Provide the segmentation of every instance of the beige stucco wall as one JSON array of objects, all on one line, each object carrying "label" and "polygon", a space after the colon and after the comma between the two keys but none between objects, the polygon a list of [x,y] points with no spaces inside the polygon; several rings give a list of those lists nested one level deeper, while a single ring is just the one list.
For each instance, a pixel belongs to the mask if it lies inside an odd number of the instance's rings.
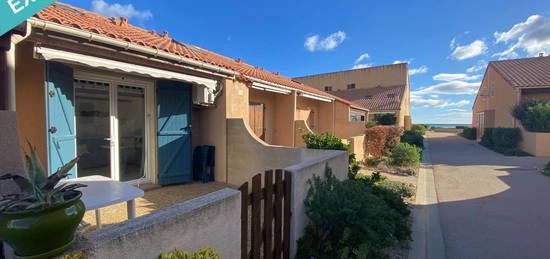
[{"label": "beige stucco wall", "polygon": [[327,103],[329,102],[320,102],[319,105],[319,114],[318,131],[321,133],[330,133],[334,134],[335,128],[334,120],[335,118],[335,102]]},{"label": "beige stucco wall", "polygon": [[[237,190],[226,188],[173,206],[165,209],[156,211],[146,215],[100,229],[80,236],[69,251],[64,254],[69,255],[82,252],[84,257],[89,259],[122,258],[132,259],[137,258],[158,258],[159,253],[166,253],[171,251],[175,248],[185,251],[193,251],[210,246],[217,253],[223,258],[240,258],[241,210],[241,193]],[[62,255],[56,258],[61,259]]]},{"label": "beige stucco wall", "polygon": [[44,62],[33,58],[33,42],[24,42],[17,45],[16,50],[16,66],[15,70],[16,76],[16,108],[20,132],[20,141],[25,151],[28,152],[27,140],[35,146],[42,163],[47,168],[47,148],[45,112],[45,108],[44,69]]},{"label": "beige stucco wall", "polygon": [[379,86],[388,86],[405,85],[408,81],[408,66],[406,63],[390,65],[375,67],[335,72],[323,74],[293,78],[297,81],[324,91],[324,86],[332,86],[333,91],[342,90],[346,90],[348,84],[355,83],[356,88],[371,88]]},{"label": "beige stucco wall", "polygon": [[550,133],[544,133],[530,132],[526,130],[522,127],[520,127],[522,134],[522,140],[519,144],[519,147],[523,150],[535,156],[543,156],[547,157],[550,156]]},{"label": "beige stucco wall", "polygon": [[350,106],[339,102],[335,102],[335,136],[341,139],[349,139],[350,137],[364,135],[366,121],[362,121],[354,122],[349,120]]},{"label": "beige stucco wall", "polygon": [[317,133],[319,132],[319,120],[320,116],[326,117],[320,114],[319,106],[321,101],[316,100],[299,96],[297,97],[296,114],[296,120],[302,120],[308,122],[311,118],[313,121],[313,125],[308,125],[311,131]]},{"label": "beige stucco wall", "polygon": [[365,135],[361,135],[359,136],[350,137],[347,142],[350,146],[350,152],[354,153],[358,162],[359,160],[360,162],[365,160]]},{"label": "beige stucco wall", "polygon": [[[262,141],[253,134],[248,124],[243,119],[236,118],[227,120],[227,132],[228,148],[227,152],[228,158],[227,162],[228,178],[228,184],[240,185],[251,179],[253,175],[264,172],[269,169],[280,169],[332,152],[328,150],[318,150],[270,145]],[[290,135],[294,138],[294,132]]]},{"label": "beige stucco wall", "polygon": [[517,122],[511,115],[511,111],[518,101],[518,91],[510,85],[492,66],[489,66],[485,75],[476,100],[473,106],[473,112],[472,125],[476,128],[478,124],[477,118],[477,114],[481,112],[489,113],[490,115],[485,117],[485,128],[496,127],[517,127]]},{"label": "beige stucco wall", "polygon": [[325,168],[328,167],[332,169],[332,173],[337,179],[342,180],[346,179],[348,174],[348,154],[344,151],[337,151],[331,150],[330,152],[316,158],[305,161],[284,169],[292,174],[292,193],[291,206],[292,216],[290,224],[291,224],[290,252],[291,258],[296,254],[297,246],[297,241],[305,232],[305,228],[310,220],[306,217],[304,201],[310,188],[308,181],[312,179],[314,175],[325,179]]}]

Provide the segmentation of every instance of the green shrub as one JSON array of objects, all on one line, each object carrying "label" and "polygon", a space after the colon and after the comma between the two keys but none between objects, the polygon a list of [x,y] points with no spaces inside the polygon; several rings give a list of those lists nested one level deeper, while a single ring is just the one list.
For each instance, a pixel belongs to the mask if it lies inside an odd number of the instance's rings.
[{"label": "green shrub", "polygon": [[416,190],[414,185],[413,184],[395,181],[380,181],[377,186],[384,189],[388,190],[394,193],[398,193],[401,197],[410,198],[414,196]]},{"label": "green shrub", "polygon": [[395,125],[397,120],[396,116],[395,115],[390,113],[385,113],[387,114],[375,114],[374,120],[380,125]]},{"label": "green shrub", "polygon": [[392,149],[389,156],[391,164],[397,166],[414,167],[418,167],[420,162],[420,154],[421,150],[419,147],[406,143],[400,143]]},{"label": "green shrub", "polygon": [[401,137],[401,143],[407,143],[413,145],[414,145],[420,148],[424,148],[424,146],[423,142],[424,138],[422,134],[421,134],[417,131],[409,130],[411,131],[405,131],[404,133]]},{"label": "green shrub", "polygon": [[386,258],[381,249],[394,245],[401,240],[410,238],[410,230],[407,224],[407,218],[410,213],[407,206],[399,196],[391,190],[378,187],[376,183],[364,180],[351,180],[339,181],[332,175],[331,170],[327,167],[324,180],[316,176],[309,182],[311,186],[304,202],[305,212],[310,222],[306,227],[304,236],[298,240],[298,250],[295,258],[301,259],[364,258]]},{"label": "green shrub", "polygon": [[342,150],[350,153],[348,161],[348,173],[350,178],[354,178],[357,173],[360,169],[360,165],[356,158],[355,154],[350,152],[350,146],[342,142],[342,140],[329,133],[317,134],[310,132],[302,136],[307,148],[312,149]]},{"label": "green shrub", "polygon": [[393,148],[400,143],[400,138],[403,134],[403,128],[395,126],[393,127],[388,127],[388,133],[386,137],[385,145],[384,149],[385,153],[387,153]]},{"label": "green shrub", "polygon": [[304,134],[302,137],[305,143],[307,148],[312,149],[321,149],[336,150],[340,150],[349,151],[349,145],[343,144],[342,140],[329,133],[317,134],[309,132],[311,133]]},{"label": "green shrub", "polygon": [[459,129],[467,129],[471,127],[466,126],[457,126],[454,128]]},{"label": "green shrub", "polygon": [[417,132],[418,133],[423,136],[424,135],[425,135],[428,129],[429,128],[425,125],[421,124],[414,124],[412,127],[411,131]]},{"label": "green shrub", "polygon": [[550,132],[550,101],[543,99],[529,99],[521,102],[512,109],[512,116],[520,121],[526,130],[534,132]]},{"label": "green shrub", "polygon": [[376,122],[377,121],[371,120],[367,122],[365,126],[367,127],[365,128],[370,128],[374,127],[378,125]]},{"label": "green shrub", "polygon": [[549,176],[550,178],[550,162],[548,162],[543,170],[543,172],[542,172],[545,176]]},{"label": "green shrub", "polygon": [[522,138],[521,135],[521,131],[517,128],[486,128],[480,144],[490,149],[508,156],[528,156],[531,155],[517,148],[519,142]]},{"label": "green shrub", "polygon": [[215,253],[211,247],[206,247],[208,248],[203,248],[196,251],[192,253],[192,254],[186,251],[182,251],[176,248],[172,252],[168,253],[161,253],[158,257],[158,259],[221,259],[221,256],[219,254]]},{"label": "green shrub", "polygon": [[477,138],[477,128],[474,127],[474,128],[465,127],[461,133],[459,135],[467,139],[474,140],[478,139]]}]

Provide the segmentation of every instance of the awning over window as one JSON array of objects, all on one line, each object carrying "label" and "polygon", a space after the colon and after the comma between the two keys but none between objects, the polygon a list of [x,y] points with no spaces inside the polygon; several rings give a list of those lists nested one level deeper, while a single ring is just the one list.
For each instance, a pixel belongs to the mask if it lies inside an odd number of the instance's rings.
[{"label": "awning over window", "polygon": [[197,104],[213,104],[217,85],[217,80],[190,75],[154,68],[112,60],[80,54],[65,51],[42,47],[35,47],[35,53],[38,57],[46,60],[81,65],[114,71],[141,75],[161,79],[166,79],[187,82],[185,83],[190,83],[197,87],[194,91],[193,103]]}]

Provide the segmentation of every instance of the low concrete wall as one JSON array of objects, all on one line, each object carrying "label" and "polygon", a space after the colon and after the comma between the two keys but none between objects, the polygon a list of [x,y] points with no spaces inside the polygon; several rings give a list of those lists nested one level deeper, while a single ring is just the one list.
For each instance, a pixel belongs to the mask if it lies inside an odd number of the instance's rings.
[{"label": "low concrete wall", "polygon": [[522,135],[523,139],[519,145],[521,149],[535,156],[550,156],[550,133],[546,133],[530,132],[521,127]]},{"label": "low concrete wall", "polygon": [[285,168],[294,165],[331,153],[331,150],[319,150],[270,145],[264,142],[253,134],[248,125],[242,118],[227,119],[227,138],[228,144],[227,183],[238,186],[250,180],[255,174],[263,172],[269,169]]},{"label": "low concrete wall", "polygon": [[324,177],[325,170],[326,166],[332,168],[332,172],[338,179],[342,180],[347,178],[348,158],[347,152],[343,151],[330,151],[330,152],[319,157],[285,168],[285,170],[291,172],[292,178],[292,190],[291,211],[292,215],[291,224],[290,253],[291,259],[295,256],[297,249],[297,245],[296,241],[303,236],[305,228],[309,221],[305,213],[304,202],[310,187],[308,183],[308,180],[312,179],[314,175]]},{"label": "low concrete wall", "polygon": [[365,148],[366,150],[365,143],[365,135],[360,135],[362,136],[355,136],[348,139],[348,142],[350,146],[350,152],[355,153],[357,161],[361,161],[360,162],[364,161],[366,157],[364,156],[366,155]]},{"label": "low concrete wall", "polygon": [[156,258],[162,252],[168,252],[176,248],[183,250],[193,251],[205,247],[210,246],[224,258],[240,258],[240,241],[241,231],[240,224],[241,202],[240,191],[227,188],[176,205],[166,209],[157,211],[150,214],[107,227],[84,235],[77,241],[75,245],[67,254],[83,252],[86,258],[108,259],[115,258]]}]

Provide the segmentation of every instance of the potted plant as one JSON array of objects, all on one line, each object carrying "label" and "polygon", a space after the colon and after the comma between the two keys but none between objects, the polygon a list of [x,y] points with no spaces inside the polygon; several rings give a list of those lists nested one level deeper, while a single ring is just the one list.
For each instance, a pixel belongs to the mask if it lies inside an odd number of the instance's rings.
[{"label": "potted plant", "polygon": [[28,173],[28,178],[17,175],[7,174],[0,176],[0,180],[13,180],[21,192],[0,196],[0,239],[13,248],[15,258],[30,258],[34,259],[49,258],[62,253],[70,247],[74,240],[74,234],[85,212],[84,203],[80,200],[82,193],[76,189],[86,186],[79,184],[59,183],[62,179],[68,176],[68,172],[73,168],[78,160],[77,158],[58,169],[56,173],[48,176],[40,163],[35,148],[29,145],[31,151],[30,155],[25,155]]}]

